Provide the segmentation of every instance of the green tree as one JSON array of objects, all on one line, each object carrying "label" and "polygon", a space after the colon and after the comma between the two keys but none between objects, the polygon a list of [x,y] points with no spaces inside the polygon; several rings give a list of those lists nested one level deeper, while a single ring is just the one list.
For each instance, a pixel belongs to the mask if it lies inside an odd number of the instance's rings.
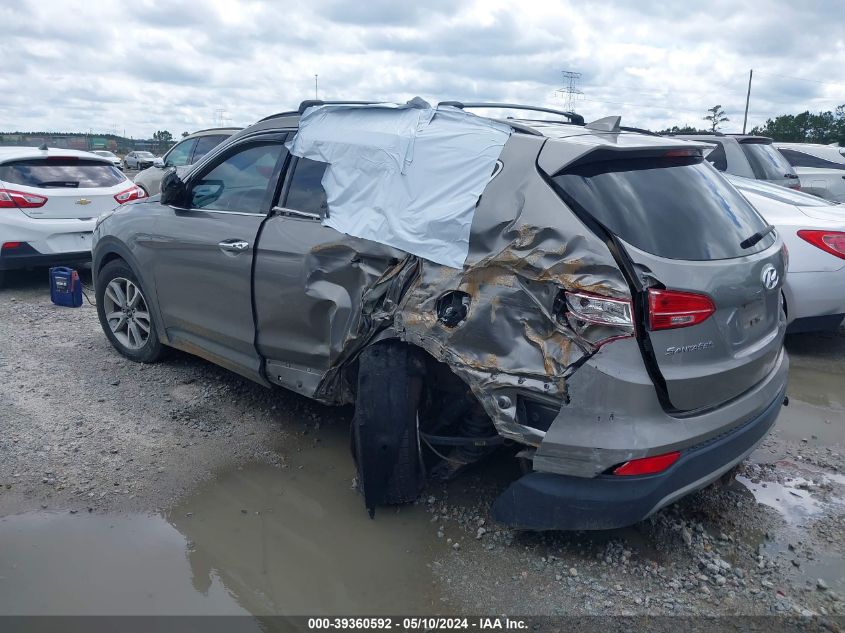
[{"label": "green tree", "polygon": [[711,132],[716,132],[720,124],[731,120],[725,115],[725,111],[723,110],[721,105],[716,105],[706,111],[710,113],[702,119],[710,122]]},{"label": "green tree", "polygon": [[675,125],[670,128],[668,128],[658,131],[658,134],[664,135],[669,134],[697,134],[703,131],[689,125],[679,126]]},{"label": "green tree", "polygon": [[752,133],[772,137],[775,141],[826,143],[838,142],[845,145],[845,104],[839,106],[833,111],[829,111],[814,113],[807,111],[794,115],[790,114],[782,115],[767,120],[765,124],[752,129]]},{"label": "green tree", "polygon": [[167,150],[173,144],[173,138],[171,132],[164,130],[154,132],[153,139],[156,143],[157,152],[160,154]]}]

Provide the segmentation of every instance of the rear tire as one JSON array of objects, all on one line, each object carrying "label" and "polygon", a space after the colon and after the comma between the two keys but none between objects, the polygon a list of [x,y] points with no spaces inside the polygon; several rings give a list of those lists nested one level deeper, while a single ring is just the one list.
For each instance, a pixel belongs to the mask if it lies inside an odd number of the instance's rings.
[{"label": "rear tire", "polygon": [[123,259],[117,259],[106,264],[97,275],[96,292],[96,304],[98,316],[104,332],[115,349],[124,356],[136,362],[151,363],[161,359],[167,350],[160,341],[145,293],[133,271]]},{"label": "rear tire", "polygon": [[[352,425],[352,448],[358,473],[358,482],[367,500],[368,496],[367,485],[380,489],[374,503],[391,505],[409,503],[417,499],[425,483],[425,472],[421,457],[418,425],[424,367],[422,352],[417,348],[393,341],[375,344],[363,352],[359,370],[355,414]],[[395,450],[388,453],[392,462],[373,469],[380,479],[374,482],[371,473],[364,472],[364,440],[371,442],[376,438],[363,436],[386,424],[390,425],[398,434]],[[377,447],[386,451],[386,446]]]}]

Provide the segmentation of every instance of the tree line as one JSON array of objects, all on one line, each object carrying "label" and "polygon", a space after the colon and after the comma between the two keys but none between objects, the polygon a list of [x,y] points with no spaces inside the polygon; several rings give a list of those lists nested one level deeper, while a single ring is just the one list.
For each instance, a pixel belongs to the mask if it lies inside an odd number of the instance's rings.
[{"label": "tree line", "polygon": [[[786,114],[767,119],[763,125],[753,127],[749,133],[769,137],[781,142],[799,142],[828,144],[835,143],[845,146],[845,103],[832,110],[814,113],[807,111],[797,114]],[[701,130],[692,126],[675,126],[659,131],[660,134],[689,134],[718,131],[722,123],[730,120],[725,116],[719,104],[707,110],[708,114],[702,119],[707,121],[709,129]]]}]

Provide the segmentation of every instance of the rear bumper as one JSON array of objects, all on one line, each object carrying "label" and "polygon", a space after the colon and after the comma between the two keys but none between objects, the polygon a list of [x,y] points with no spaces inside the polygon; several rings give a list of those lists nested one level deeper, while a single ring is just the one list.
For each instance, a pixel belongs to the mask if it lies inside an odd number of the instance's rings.
[{"label": "rear bumper", "polygon": [[533,472],[512,483],[495,501],[492,509],[495,520],[517,528],[535,530],[561,530],[612,529],[634,524],[674,501],[711,483],[744,459],[768,433],[777,418],[784,399],[786,387],[785,383],[776,397],[759,414],[729,432],[682,451],[680,459],[666,471],[655,475],[627,477],[600,475],[591,479],[543,472]]},{"label": "rear bumper", "polygon": [[90,262],[92,257],[91,251],[43,254],[36,251],[31,248],[21,248],[19,253],[0,252],[0,271],[15,270],[32,267],[42,267],[69,264],[78,264]]}]

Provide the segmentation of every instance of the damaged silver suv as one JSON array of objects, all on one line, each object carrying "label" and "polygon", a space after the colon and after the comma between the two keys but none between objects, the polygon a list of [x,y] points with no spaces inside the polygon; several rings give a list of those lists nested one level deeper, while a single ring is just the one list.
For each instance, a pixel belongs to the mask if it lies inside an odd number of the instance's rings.
[{"label": "damaged silver suv", "polygon": [[429,477],[449,477],[494,451],[509,451],[528,468],[494,503],[493,516],[505,523],[527,529],[600,529],[629,525],[722,476],[749,454],[771,428],[784,401],[788,361],[782,345],[786,321],[781,303],[786,254],[779,236],[707,161],[699,143],[657,137],[621,127],[616,116],[585,125],[579,115],[508,104],[536,118],[493,118],[470,115],[469,108],[502,105],[447,103],[434,108],[418,99],[403,105],[306,102],[298,110],[268,117],[229,138],[183,175],[167,173],[160,194],[101,216],[93,237],[97,311],[105,334],[120,354],[140,362],[155,362],[170,346],[196,354],[269,387],[284,387],[328,404],[355,403],[352,450],[366,507],[413,501]]}]

